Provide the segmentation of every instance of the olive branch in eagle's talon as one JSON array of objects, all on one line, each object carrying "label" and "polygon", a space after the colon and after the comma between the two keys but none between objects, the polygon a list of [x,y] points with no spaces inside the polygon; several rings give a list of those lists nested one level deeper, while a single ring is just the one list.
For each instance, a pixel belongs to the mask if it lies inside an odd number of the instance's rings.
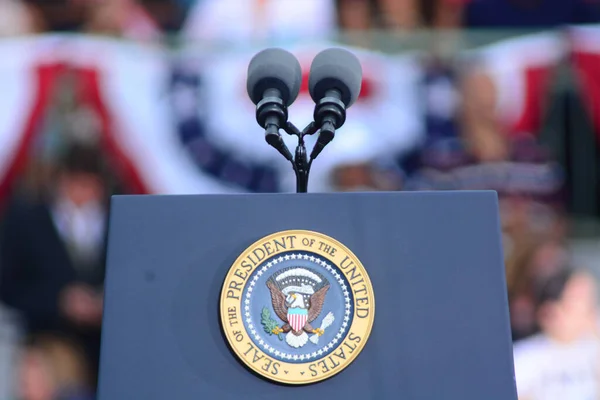
[{"label": "olive branch in eagle's talon", "polygon": [[284,340],[280,333],[283,333],[283,329],[277,325],[277,321],[273,319],[269,310],[267,307],[263,307],[261,314],[261,323],[263,326],[266,333],[270,335],[276,335],[280,340]]},{"label": "olive branch in eagle's talon", "polygon": [[279,336],[280,333],[283,333],[283,329],[279,328],[281,327],[276,326],[271,332],[274,334]]}]

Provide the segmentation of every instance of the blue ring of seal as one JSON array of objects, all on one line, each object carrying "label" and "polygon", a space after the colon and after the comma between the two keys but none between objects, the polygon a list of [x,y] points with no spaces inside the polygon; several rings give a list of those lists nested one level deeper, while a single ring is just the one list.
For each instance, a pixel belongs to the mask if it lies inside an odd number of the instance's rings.
[{"label": "blue ring of seal", "polygon": [[[298,363],[313,362],[325,357],[335,350],[345,339],[352,325],[354,314],[354,301],[349,282],[337,266],[322,256],[311,252],[301,251],[283,253],[265,260],[255,268],[252,274],[248,277],[247,284],[243,292],[243,322],[247,333],[254,344],[270,357],[285,363]],[[278,271],[291,267],[299,267],[314,271],[325,277],[329,282],[330,286],[321,313],[312,323],[314,328],[318,328],[327,314],[332,311],[335,320],[325,331],[318,341],[318,345],[310,341],[298,349],[291,348],[282,337],[285,334],[275,335],[271,333],[267,333],[261,321],[261,313],[265,307],[269,310],[272,319],[276,321],[279,327],[283,324],[274,312],[269,290],[266,285],[267,279]],[[304,349],[309,346],[308,350]]]}]

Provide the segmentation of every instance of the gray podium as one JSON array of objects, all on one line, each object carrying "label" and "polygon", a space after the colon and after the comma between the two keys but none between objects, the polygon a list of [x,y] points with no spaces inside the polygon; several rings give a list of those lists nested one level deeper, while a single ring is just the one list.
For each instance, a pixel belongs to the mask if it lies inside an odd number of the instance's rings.
[{"label": "gray podium", "polygon": [[[112,200],[99,395],[100,400],[299,399],[504,400],[516,400],[516,395],[497,201],[495,192],[437,192],[433,193],[376,193],[172,196],[118,196]],[[350,366],[328,380],[304,386],[289,386],[272,383],[248,371],[230,350],[220,328],[219,301],[224,278],[237,256],[257,239],[284,230],[312,230],[335,238],[352,250],[369,272],[377,303],[374,327],[364,350]]]}]

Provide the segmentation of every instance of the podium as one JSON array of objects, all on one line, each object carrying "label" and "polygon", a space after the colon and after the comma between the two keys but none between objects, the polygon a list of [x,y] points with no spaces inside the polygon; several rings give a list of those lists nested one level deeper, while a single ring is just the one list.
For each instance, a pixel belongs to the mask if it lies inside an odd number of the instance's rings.
[{"label": "podium", "polygon": [[[511,341],[496,192],[417,192],[407,193],[269,194],[158,196],[117,196],[112,199],[109,239],[99,392],[99,400],[228,399],[304,399],[311,398],[439,400],[516,400]],[[255,242],[276,232],[302,230],[320,233],[339,241],[356,255],[368,273],[376,302],[373,327],[361,352],[345,369],[325,380],[305,385],[288,385],[267,380],[243,363],[230,346],[220,320],[223,284],[237,258]]]}]

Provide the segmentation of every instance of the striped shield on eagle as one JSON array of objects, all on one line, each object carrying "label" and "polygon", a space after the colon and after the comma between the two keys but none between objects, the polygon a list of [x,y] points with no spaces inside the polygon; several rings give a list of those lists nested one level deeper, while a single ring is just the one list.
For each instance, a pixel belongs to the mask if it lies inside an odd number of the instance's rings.
[{"label": "striped shield on eagle", "polygon": [[301,331],[306,323],[308,315],[308,310],[304,308],[289,308],[287,314],[288,321],[290,325],[294,331]]},{"label": "striped shield on eagle", "polygon": [[311,269],[303,267],[289,267],[277,272],[266,281],[271,294],[273,309],[277,315],[284,323],[281,329],[281,333],[286,333],[286,341],[291,347],[298,348],[304,346],[308,340],[308,333],[319,333],[320,329],[315,329],[311,324],[321,313],[327,292],[330,286],[328,280],[322,275]]}]

